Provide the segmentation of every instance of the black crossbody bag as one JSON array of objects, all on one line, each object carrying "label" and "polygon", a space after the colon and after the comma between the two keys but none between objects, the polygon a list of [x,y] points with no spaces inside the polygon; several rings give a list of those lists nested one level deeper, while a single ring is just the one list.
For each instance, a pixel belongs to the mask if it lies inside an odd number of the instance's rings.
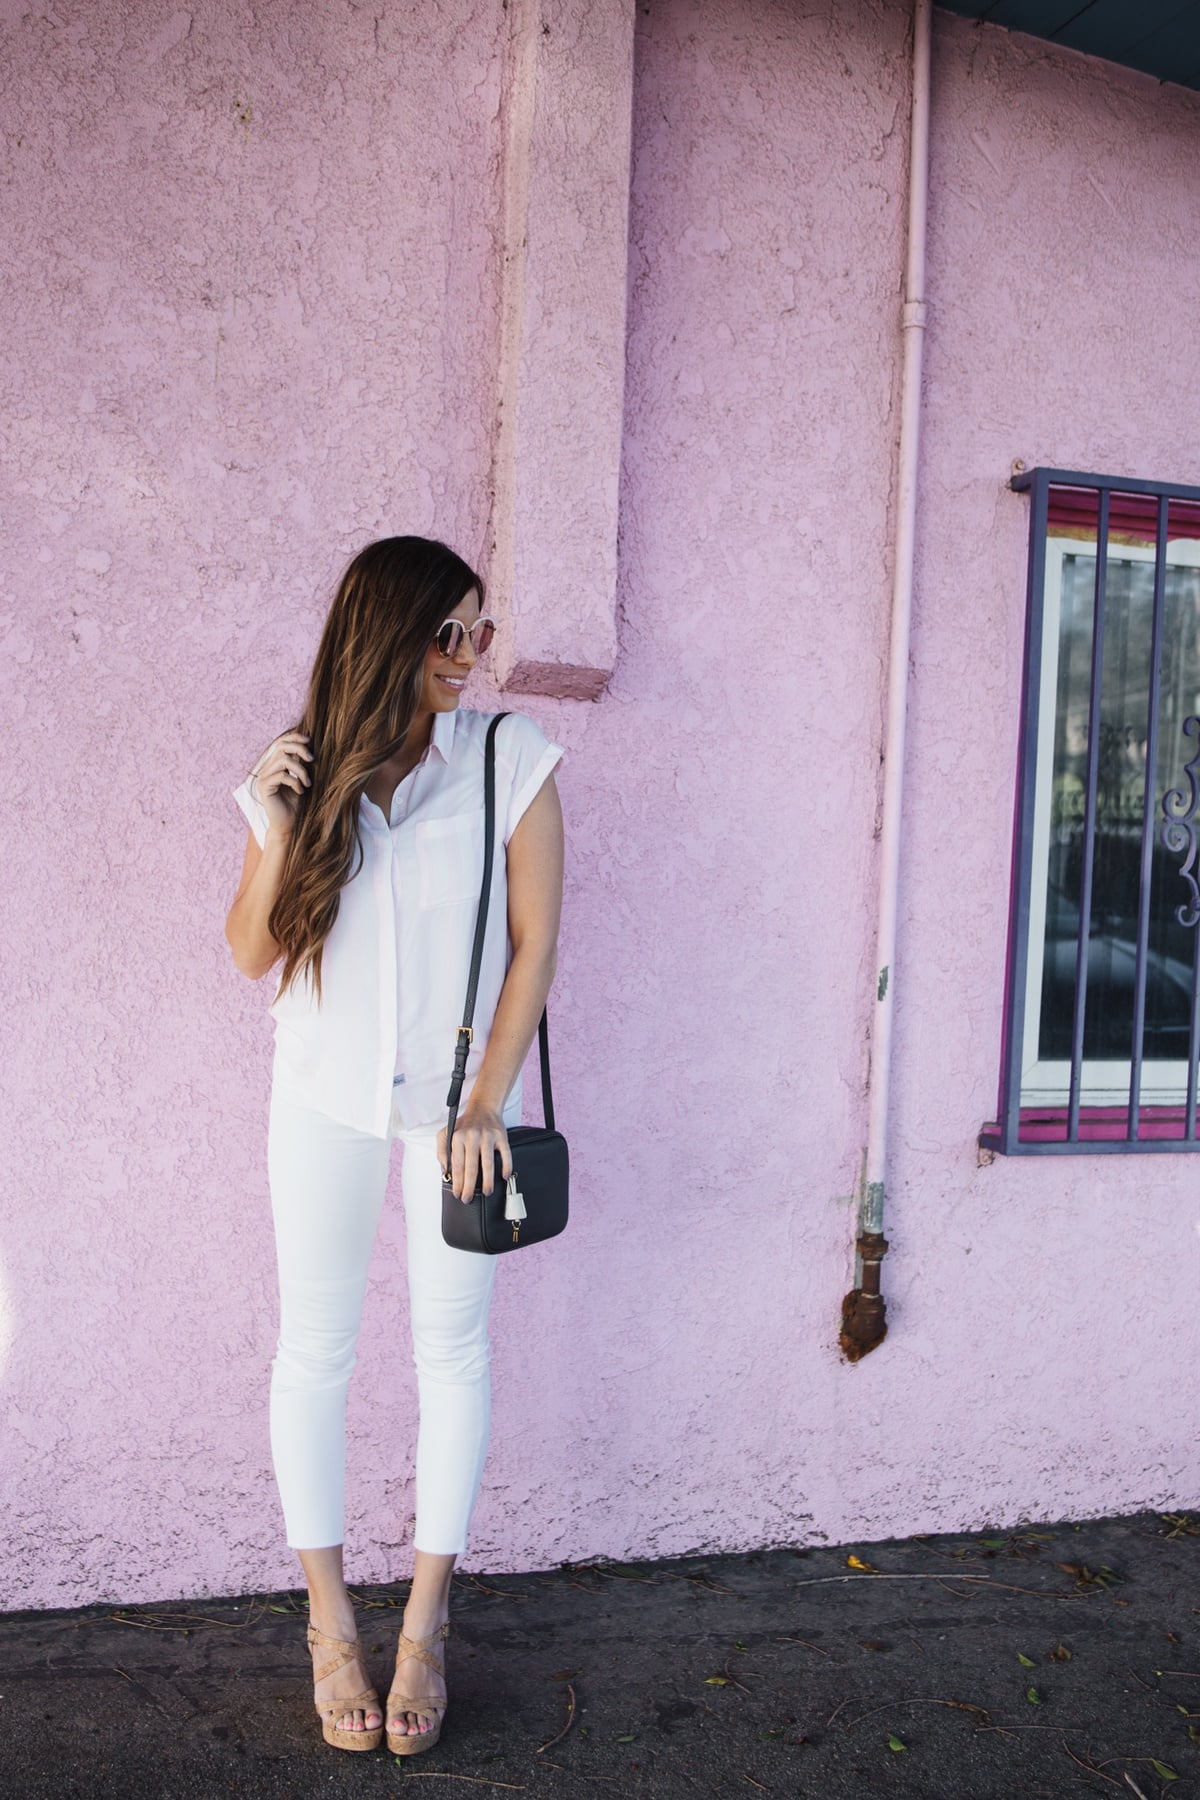
[{"label": "black crossbody bag", "polygon": [[[505,1182],[500,1151],[496,1150],[492,1193],[483,1194],[481,1168],[473,1197],[463,1200],[454,1195],[447,1170],[443,1170],[442,1201],[442,1235],[451,1247],[486,1254],[497,1254],[551,1238],[564,1230],[568,1217],[568,1151],[565,1138],[555,1130],[549,1059],[547,1016],[544,1008],[539,1024],[540,1065],[544,1126],[517,1126],[507,1130],[514,1174]],[[495,832],[495,733],[506,713],[499,713],[489,726],[485,746],[485,823],[484,866],[462,1027],[458,1031],[453,1074],[448,1095],[447,1168],[472,1037],[472,1023],[489,907]]]}]

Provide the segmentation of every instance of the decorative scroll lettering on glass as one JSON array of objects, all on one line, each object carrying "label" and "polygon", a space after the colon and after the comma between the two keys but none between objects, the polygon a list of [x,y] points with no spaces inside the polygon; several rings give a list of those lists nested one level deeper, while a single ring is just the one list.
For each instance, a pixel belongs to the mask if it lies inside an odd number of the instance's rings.
[{"label": "decorative scroll lettering on glass", "polygon": [[1200,716],[1192,714],[1183,721],[1183,734],[1197,740],[1197,754],[1184,766],[1189,788],[1187,794],[1180,787],[1165,793],[1162,804],[1165,821],[1161,829],[1161,842],[1171,854],[1187,853],[1179,872],[1188,888],[1190,899],[1176,907],[1175,916],[1180,924],[1188,928],[1195,927],[1200,920],[1200,886],[1193,872],[1197,857],[1196,811],[1200,793]]}]

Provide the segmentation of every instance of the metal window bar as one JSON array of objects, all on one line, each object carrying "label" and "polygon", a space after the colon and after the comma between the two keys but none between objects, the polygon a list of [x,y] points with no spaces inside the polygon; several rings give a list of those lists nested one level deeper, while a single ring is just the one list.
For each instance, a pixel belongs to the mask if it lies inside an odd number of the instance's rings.
[{"label": "metal window bar", "polygon": [[1069,1090],[1067,1139],[1073,1144],[1079,1141],[1084,1036],[1091,927],[1095,820],[1099,773],[1100,726],[1110,497],[1108,490],[1101,490],[1099,497],[1088,720],[1088,747],[1085,796],[1083,858],[1076,963]]},{"label": "metal window bar", "polygon": [[[1166,850],[1186,854],[1180,872],[1191,898],[1175,908],[1176,919],[1193,933],[1185,1137],[1190,1142],[1195,1142],[1198,1063],[1200,1059],[1200,932],[1196,928],[1200,918],[1200,885],[1192,873],[1197,857],[1197,807],[1200,800],[1200,752],[1200,748],[1185,766],[1189,790],[1173,789],[1164,796],[1162,840]],[[1200,739],[1200,717],[1192,714],[1183,721],[1184,735]]]},{"label": "metal window bar", "polygon": [[1199,1055],[1198,1034],[1200,1030],[1200,932],[1196,932],[1193,925],[1193,953],[1191,1003],[1189,1025],[1188,1067],[1185,1122],[1185,1141],[1195,1144],[1196,1138],[1197,1083]]},{"label": "metal window bar", "polygon": [[1127,1139],[1135,1142],[1139,1139],[1140,1101],[1144,1047],[1145,1007],[1153,847],[1157,830],[1156,795],[1163,623],[1167,546],[1168,497],[1159,495],[1153,587],[1153,606],[1147,712],[1146,753],[1137,925],[1133,1022],[1127,1132]]},{"label": "metal window bar", "polygon": [[1042,625],[1049,491],[1048,472],[1037,468],[1028,479],[1032,485],[1022,689],[1022,740],[1018,766],[1007,985],[1002,1055],[1001,1148],[1012,1154],[1021,1146],[1020,1109],[1025,999],[1027,986],[1033,849],[1031,824],[1035,806],[1037,758],[1037,697],[1041,690]]},{"label": "metal window bar", "polygon": [[[1155,805],[1170,501],[1200,505],[1200,488],[1070,471],[1038,468],[1012,477],[1012,490],[1031,493],[1030,532],[1022,692],[1022,733],[1018,768],[998,1123],[980,1132],[980,1147],[1008,1154],[1174,1152],[1198,1148],[1196,1113],[1200,1051],[1200,929],[1193,935],[1186,1099],[1182,1135],[1163,1135],[1161,1119],[1145,1136],[1142,1084],[1153,850],[1159,830],[1164,847],[1188,854],[1180,872],[1192,899],[1175,910],[1181,924],[1200,925],[1200,883],[1195,876],[1200,818],[1200,716],[1189,716],[1183,729],[1198,742],[1197,754],[1186,766],[1189,791],[1172,790],[1162,802],[1163,824]],[[1029,958],[1034,816],[1043,644],[1047,530],[1051,489],[1091,490],[1097,506],[1096,572],[1093,598],[1083,852],[1068,1095],[1061,1130],[1051,1130],[1043,1118],[1023,1131],[1021,1087]],[[1093,900],[1109,532],[1113,494],[1146,496],[1157,501],[1146,747],[1129,1091],[1122,1134],[1084,1135],[1083,1121],[1112,1111],[1081,1105],[1089,946]],[[1055,1108],[1030,1108],[1048,1116]]]}]

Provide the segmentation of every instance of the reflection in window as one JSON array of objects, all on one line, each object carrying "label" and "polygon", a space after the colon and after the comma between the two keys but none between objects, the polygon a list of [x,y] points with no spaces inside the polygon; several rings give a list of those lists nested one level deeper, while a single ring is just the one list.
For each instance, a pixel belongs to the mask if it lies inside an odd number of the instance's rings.
[{"label": "reflection in window", "polygon": [[[1124,1060],[1130,1057],[1144,807],[1154,561],[1113,552],[1107,560],[1093,879],[1083,1057]],[[1062,554],[1044,951],[1038,1048],[1039,1061],[1070,1058],[1081,896],[1096,557],[1073,547]],[[1151,882],[1144,1044],[1147,1061],[1187,1058],[1195,932],[1180,924],[1175,913],[1182,897],[1178,857],[1168,854],[1155,831]],[[1179,782],[1182,763],[1191,752],[1183,735],[1184,718],[1200,710],[1200,570],[1167,562],[1154,809],[1159,817],[1163,793]]]}]

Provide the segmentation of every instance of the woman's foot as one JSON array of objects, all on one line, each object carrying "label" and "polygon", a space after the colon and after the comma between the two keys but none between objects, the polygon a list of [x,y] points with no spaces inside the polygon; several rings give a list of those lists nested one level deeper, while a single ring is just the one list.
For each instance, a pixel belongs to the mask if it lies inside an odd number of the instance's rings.
[{"label": "woman's foot", "polygon": [[[421,1736],[436,1729],[447,1698],[444,1676],[421,1655],[398,1656],[391,1691],[411,1701],[419,1701],[424,1698],[442,1703],[442,1707],[428,1711],[411,1710],[388,1712],[387,1731],[390,1736]],[[448,1621],[446,1612],[422,1617],[406,1609],[402,1626],[403,1637],[419,1642],[434,1639],[423,1646],[435,1666],[444,1660],[444,1639],[441,1634]]]},{"label": "woman's foot", "polygon": [[[327,1709],[343,1699],[360,1698],[371,1685],[369,1673],[361,1657],[350,1657],[339,1667],[314,1685],[314,1702],[319,1710]],[[378,1730],[384,1721],[381,1709],[377,1706],[361,1707],[327,1715],[336,1729],[351,1732]],[[310,1620],[317,1630],[327,1637],[349,1643],[355,1642],[357,1635],[356,1621],[352,1612],[347,1616],[317,1615],[310,1610]],[[329,1645],[312,1644],[314,1671],[334,1659]]]}]

